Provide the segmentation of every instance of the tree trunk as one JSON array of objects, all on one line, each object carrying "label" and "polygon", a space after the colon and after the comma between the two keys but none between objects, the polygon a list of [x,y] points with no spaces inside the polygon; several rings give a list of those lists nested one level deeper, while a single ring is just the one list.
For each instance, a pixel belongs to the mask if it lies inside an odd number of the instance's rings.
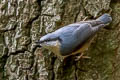
[{"label": "tree trunk", "polygon": [[[120,1],[118,0],[1,0],[0,3],[0,80],[120,80]],[[108,13],[112,16],[113,20],[111,24],[104,29],[101,30],[96,36],[92,44],[84,54],[92,58],[90,59],[82,59],[78,61],[74,61],[74,59],[73,58],[69,58],[65,63],[60,61],[54,54],[45,49],[37,47],[34,42],[40,38],[42,36],[59,28],[68,24],[85,20],[94,19],[103,14]]]}]

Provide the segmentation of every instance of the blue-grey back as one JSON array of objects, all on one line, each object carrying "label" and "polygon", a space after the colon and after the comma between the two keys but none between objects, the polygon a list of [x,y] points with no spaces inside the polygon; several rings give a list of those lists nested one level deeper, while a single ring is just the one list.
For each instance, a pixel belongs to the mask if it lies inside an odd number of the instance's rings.
[{"label": "blue-grey back", "polygon": [[82,24],[76,25],[73,25],[69,27],[65,27],[69,29],[66,30],[64,26],[64,30],[65,29],[61,35],[59,35],[59,36],[61,40],[61,44],[60,51],[62,55],[67,55],[71,53],[80,45],[82,45],[82,43],[90,38],[92,34],[91,35],[92,29],[90,26],[91,25],[86,25],[86,23]]}]

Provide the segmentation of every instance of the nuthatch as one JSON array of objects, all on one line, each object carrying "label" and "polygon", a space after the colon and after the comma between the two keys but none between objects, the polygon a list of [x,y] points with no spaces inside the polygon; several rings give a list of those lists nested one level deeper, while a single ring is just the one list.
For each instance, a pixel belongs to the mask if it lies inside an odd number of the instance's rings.
[{"label": "nuthatch", "polygon": [[62,57],[63,58],[68,56],[78,54],[76,53],[81,53],[87,49],[90,44],[92,39],[99,30],[104,27],[112,21],[112,19],[110,15],[106,13],[107,14],[104,14],[95,20],[83,21],[76,23],[71,24],[63,27],[59,29],[54,32],[48,34],[40,38],[40,40],[36,43],[39,45],[51,51],[57,55],[58,57]]}]

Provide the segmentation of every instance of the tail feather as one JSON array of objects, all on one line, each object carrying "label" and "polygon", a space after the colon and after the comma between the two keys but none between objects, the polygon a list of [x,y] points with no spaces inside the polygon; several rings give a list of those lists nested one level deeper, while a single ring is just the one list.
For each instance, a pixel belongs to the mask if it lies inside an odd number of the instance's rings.
[{"label": "tail feather", "polygon": [[112,21],[112,17],[108,14],[106,13],[104,14],[95,20],[103,22],[103,24],[107,24],[111,22]]}]

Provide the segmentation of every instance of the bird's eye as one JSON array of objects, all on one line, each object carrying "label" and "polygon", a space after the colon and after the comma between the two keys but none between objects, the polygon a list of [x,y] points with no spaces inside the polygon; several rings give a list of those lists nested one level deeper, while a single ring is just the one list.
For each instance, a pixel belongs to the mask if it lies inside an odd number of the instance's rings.
[{"label": "bird's eye", "polygon": [[58,39],[61,43],[63,40],[59,37],[58,38]]},{"label": "bird's eye", "polygon": [[47,41],[50,41],[50,39],[47,39]]}]

